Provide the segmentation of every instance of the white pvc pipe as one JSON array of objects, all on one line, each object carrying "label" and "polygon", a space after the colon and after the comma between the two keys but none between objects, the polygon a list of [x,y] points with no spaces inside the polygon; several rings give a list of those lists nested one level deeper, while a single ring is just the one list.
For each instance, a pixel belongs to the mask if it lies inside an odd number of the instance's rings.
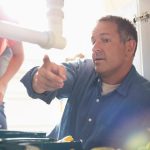
[{"label": "white pvc pipe", "polygon": [[0,21],[0,37],[4,37],[9,39],[13,39],[14,40],[27,42],[37,44],[44,48],[48,49],[51,48],[57,48],[61,49],[65,47],[66,43],[65,39],[60,35],[58,35],[54,33],[51,31],[43,32],[37,31],[30,29],[25,28],[5,21]]},{"label": "white pvc pipe", "polygon": [[0,21],[0,37],[4,37],[10,39],[16,40],[19,41],[23,41],[32,43],[40,45],[42,47],[47,49],[52,48],[56,48],[61,49],[65,47],[66,43],[66,41],[64,37],[62,37],[63,31],[62,33],[63,27],[63,22],[64,14],[62,8],[64,5],[64,0],[47,0],[47,5],[49,9],[48,10],[47,15],[50,31],[44,32],[37,31],[30,29],[25,28],[5,21]]}]

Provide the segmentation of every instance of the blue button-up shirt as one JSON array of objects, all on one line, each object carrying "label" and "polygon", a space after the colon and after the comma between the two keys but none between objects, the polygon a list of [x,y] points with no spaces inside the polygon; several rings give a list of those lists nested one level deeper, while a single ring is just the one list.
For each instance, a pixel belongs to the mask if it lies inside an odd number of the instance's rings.
[{"label": "blue button-up shirt", "polygon": [[46,92],[42,94],[38,94],[33,91],[32,86],[32,80],[33,76],[37,69],[37,67],[30,70],[21,80],[25,86],[30,97],[41,99],[49,104],[56,96],[59,99],[68,98],[67,102],[61,121],[60,125],[50,134],[51,137],[60,139],[68,135],[72,135],[75,140],[81,140],[83,143],[83,148],[88,150],[94,147],[102,147],[104,146],[117,148],[121,148],[125,147],[127,142],[130,137],[141,132],[145,132],[150,126],[150,83],[145,79],[139,75],[134,66],[133,65],[130,71],[126,77],[122,82],[117,89],[106,95],[101,95],[102,88],[101,85],[102,85],[100,76],[95,72],[94,65],[92,60],[85,60],[74,63],[62,64],[66,67],[67,73],[67,80],[66,80],[63,88],[58,90],[54,92]]}]

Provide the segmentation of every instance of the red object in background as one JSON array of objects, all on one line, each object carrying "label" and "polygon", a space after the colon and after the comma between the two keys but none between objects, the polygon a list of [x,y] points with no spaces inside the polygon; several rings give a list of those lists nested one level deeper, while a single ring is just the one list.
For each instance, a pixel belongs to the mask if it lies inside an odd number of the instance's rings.
[{"label": "red object in background", "polygon": [[2,53],[3,53],[7,46],[7,39],[3,38],[0,38],[0,57]]},{"label": "red object in background", "polygon": [[16,41],[5,39],[7,38],[0,38],[0,57],[1,55],[4,51],[6,48],[6,47],[10,47],[10,48],[15,45]]},{"label": "red object in background", "polygon": [[[9,40],[5,38],[0,37],[0,57],[2,53],[3,53],[7,46],[9,47],[13,47],[11,46],[15,45],[16,42],[12,40]],[[18,22],[15,20],[14,20],[5,14],[3,9],[0,5],[0,20],[4,21],[8,21],[16,23]]]}]

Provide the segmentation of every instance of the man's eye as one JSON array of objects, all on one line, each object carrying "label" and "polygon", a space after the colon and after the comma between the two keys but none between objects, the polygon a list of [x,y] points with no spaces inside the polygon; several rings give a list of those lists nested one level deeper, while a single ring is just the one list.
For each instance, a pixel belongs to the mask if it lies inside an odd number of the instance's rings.
[{"label": "man's eye", "polygon": [[91,40],[91,42],[94,46],[95,41],[96,40]]},{"label": "man's eye", "polygon": [[105,43],[111,42],[111,40],[106,38],[102,38],[101,40],[104,44]]}]

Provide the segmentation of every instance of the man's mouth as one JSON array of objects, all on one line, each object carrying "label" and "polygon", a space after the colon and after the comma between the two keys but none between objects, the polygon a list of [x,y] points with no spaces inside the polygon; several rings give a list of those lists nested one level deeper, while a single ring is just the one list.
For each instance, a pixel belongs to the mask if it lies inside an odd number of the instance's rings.
[{"label": "man's mouth", "polygon": [[100,60],[104,60],[104,58],[96,58],[94,59],[95,61]]},{"label": "man's mouth", "polygon": [[98,54],[95,54],[93,58],[94,58],[94,61],[98,61],[105,60],[104,54],[100,53],[96,53]]},{"label": "man's mouth", "polygon": [[96,57],[95,59],[94,57],[94,62],[105,60],[105,58],[103,57]]}]

